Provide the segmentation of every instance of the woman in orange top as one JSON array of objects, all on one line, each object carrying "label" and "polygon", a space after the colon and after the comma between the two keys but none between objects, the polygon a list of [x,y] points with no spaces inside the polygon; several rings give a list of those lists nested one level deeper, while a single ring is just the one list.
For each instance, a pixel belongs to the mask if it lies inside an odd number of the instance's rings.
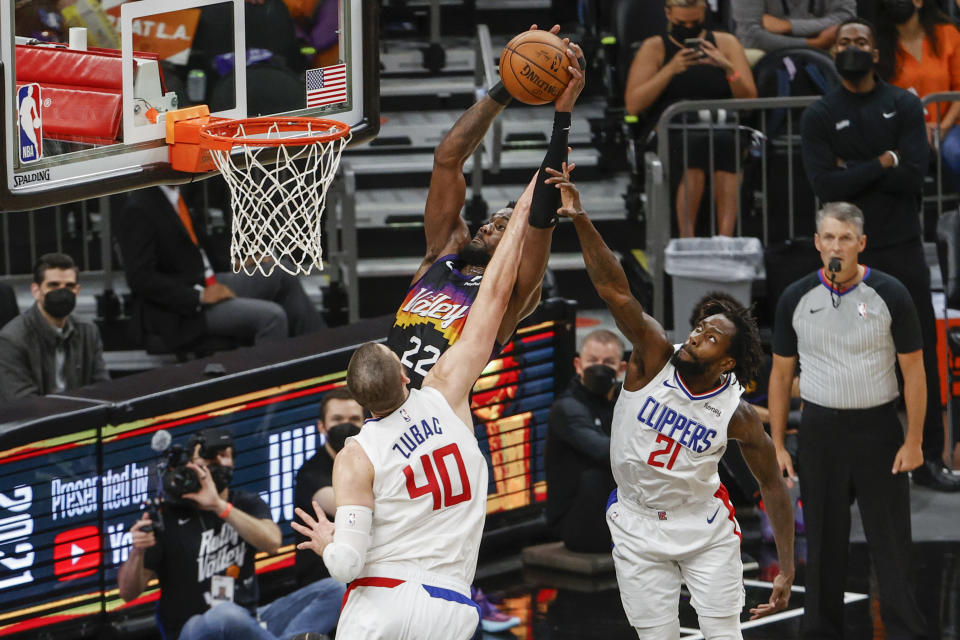
[{"label": "woman in orange top", "polygon": [[[882,0],[878,17],[878,46],[881,55],[877,67],[880,76],[895,85],[913,92],[921,98],[932,93],[960,90],[960,33],[949,17],[940,10],[935,0]],[[928,104],[925,109],[928,136],[931,146],[936,148],[938,141],[943,160],[953,175],[960,175],[960,126],[954,126],[960,117],[960,102],[941,102]]]}]

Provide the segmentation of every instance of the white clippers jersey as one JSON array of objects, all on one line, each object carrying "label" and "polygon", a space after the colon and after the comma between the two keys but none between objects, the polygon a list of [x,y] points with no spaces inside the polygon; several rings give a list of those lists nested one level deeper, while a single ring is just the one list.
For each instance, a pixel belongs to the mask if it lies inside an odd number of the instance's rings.
[{"label": "white clippers jersey", "polygon": [[646,386],[636,391],[622,391],[614,410],[610,448],[612,469],[618,488],[618,496],[651,508],[677,508],[683,503],[711,498],[719,487],[718,463],[726,448],[728,424],[739,404],[742,390],[732,373],[726,375],[718,387],[704,394],[694,395],[684,385],[672,364],[668,362]]},{"label": "white clippers jersey", "polygon": [[469,584],[473,581],[486,510],[488,478],[487,463],[479,448],[473,429],[464,424],[438,390],[428,387],[419,390],[413,388],[403,405],[388,416],[366,422],[360,434],[354,437],[362,447],[374,467],[374,503],[371,544],[364,559],[367,565],[386,562],[403,564],[412,569],[441,574]]}]

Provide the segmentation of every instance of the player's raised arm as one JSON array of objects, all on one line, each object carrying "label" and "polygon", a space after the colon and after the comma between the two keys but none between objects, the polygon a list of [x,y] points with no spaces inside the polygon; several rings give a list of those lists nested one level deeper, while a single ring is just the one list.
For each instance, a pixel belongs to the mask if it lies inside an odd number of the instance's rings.
[{"label": "player's raised arm", "polygon": [[553,130],[534,190],[527,233],[513,296],[504,315],[497,338],[500,344],[506,343],[520,321],[534,311],[539,303],[543,279],[550,253],[553,231],[557,221],[557,210],[561,203],[559,192],[546,182],[545,168],[558,166],[567,161],[569,151],[568,140],[573,108],[585,84],[583,52],[579,46],[564,37],[563,42],[566,46],[566,62],[570,80],[564,92],[556,99]]},{"label": "player's raised arm", "polygon": [[466,185],[463,169],[466,160],[473,154],[495,117],[505,108],[506,104],[498,102],[486,94],[465,112],[459,118],[434,151],[434,162],[424,215],[424,228],[426,243],[426,254],[423,262],[414,275],[413,282],[419,280],[430,265],[443,255],[458,252],[470,239],[469,229],[461,214],[466,194]]},{"label": "player's raised arm", "polygon": [[613,316],[619,329],[635,348],[630,363],[642,366],[641,376],[652,374],[660,370],[673,353],[673,348],[660,324],[645,312],[642,306],[631,293],[626,275],[615,254],[610,250],[582,207],[577,189],[569,179],[569,171],[563,166],[563,172],[548,168],[549,182],[561,189],[563,205],[558,211],[559,215],[572,219],[580,242],[587,271],[591,281]]},{"label": "player's raised arm", "polygon": [[423,385],[437,388],[467,425],[472,422],[467,401],[470,391],[489,360],[500,323],[513,292],[526,231],[533,186],[532,180],[515,206],[506,229],[494,254],[486,268],[476,299],[467,318],[459,340],[443,354],[425,378]]},{"label": "player's raised arm", "polygon": [[[464,165],[479,145],[494,119],[511,102],[511,97],[502,84],[498,83],[465,112],[461,116],[437,146],[434,153],[434,162],[424,214],[424,228],[426,243],[426,254],[412,281],[418,281],[433,262],[443,255],[457,252],[470,241],[469,230],[461,215],[466,195],[466,183],[463,171]],[[560,25],[554,25],[549,31],[555,34],[559,32]],[[530,30],[538,29],[534,23]]]}]

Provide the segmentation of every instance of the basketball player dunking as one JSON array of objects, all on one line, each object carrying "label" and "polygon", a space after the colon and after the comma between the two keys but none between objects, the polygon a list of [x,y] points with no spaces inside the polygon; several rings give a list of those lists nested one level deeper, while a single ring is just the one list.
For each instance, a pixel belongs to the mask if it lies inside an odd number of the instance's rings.
[{"label": "basketball player dunking", "polygon": [[[503,84],[498,84],[462,115],[435,149],[433,172],[425,206],[424,225],[427,249],[425,257],[413,278],[411,287],[397,312],[387,343],[407,369],[414,387],[419,387],[428,370],[445,350],[457,340],[474,300],[487,263],[497,247],[512,211],[509,206],[498,211],[471,237],[461,214],[467,190],[462,166],[472,155],[494,119],[511,100]],[[533,198],[524,248],[515,288],[498,328],[494,353],[510,338],[519,322],[537,307],[549,253],[559,200],[559,192],[545,183],[544,167],[557,166],[567,158],[567,139],[572,109],[584,85],[582,50],[564,38],[569,47],[567,53],[571,78],[566,90],[556,99],[553,132]],[[558,24],[550,30],[555,34],[560,30]]]},{"label": "basketball player dunking", "polygon": [[456,343],[446,350],[427,374],[421,390],[411,386],[398,356],[384,346],[370,342],[354,352],[347,370],[347,384],[355,399],[374,414],[357,436],[350,438],[334,462],[333,485],[337,506],[334,525],[327,520],[318,503],[314,503],[315,518],[298,508],[295,513],[308,525],[292,524],[309,539],[298,546],[321,554],[331,576],[349,584],[337,631],[338,637],[360,640],[374,639],[465,640],[472,637],[480,620],[479,608],[470,598],[470,584],[474,575],[486,508],[487,466],[474,435],[468,394],[487,363],[499,327],[516,283],[534,183],[530,184],[518,203],[486,270],[473,308]]},{"label": "basketball player dunking", "polygon": [[612,471],[617,484],[607,507],[607,519],[614,545],[613,554],[624,611],[642,640],[669,640],[679,638],[678,604],[682,577],[699,617],[701,630],[706,640],[740,638],[740,615],[744,602],[739,527],[725,487],[720,483],[717,466],[730,438],[738,440],[744,458],[757,478],[774,531],[780,566],[769,601],[750,610],[756,619],[787,607],[794,571],[792,504],[776,460],[774,447],[755,411],[741,396],[738,379],[753,380],[763,357],[757,327],[749,311],[735,303],[706,304],[693,331],[682,345],[670,344],[664,331],[631,294],[625,272],[582,209],[576,188],[563,173],[548,169],[550,183],[560,186],[564,205],[557,213],[573,220],[591,281],[611,312],[621,332],[633,345],[623,388],[614,411],[610,447]]}]

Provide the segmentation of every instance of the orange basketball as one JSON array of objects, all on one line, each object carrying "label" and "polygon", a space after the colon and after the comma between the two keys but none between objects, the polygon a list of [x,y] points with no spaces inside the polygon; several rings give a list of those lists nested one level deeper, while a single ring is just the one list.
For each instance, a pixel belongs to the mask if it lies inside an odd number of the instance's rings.
[{"label": "orange basketball", "polygon": [[548,31],[537,30],[523,32],[515,37],[505,46],[500,59],[500,77],[505,87],[514,98],[526,104],[537,105],[552,102],[564,91],[570,79],[570,74],[567,68],[569,64],[564,45],[561,39]]}]

